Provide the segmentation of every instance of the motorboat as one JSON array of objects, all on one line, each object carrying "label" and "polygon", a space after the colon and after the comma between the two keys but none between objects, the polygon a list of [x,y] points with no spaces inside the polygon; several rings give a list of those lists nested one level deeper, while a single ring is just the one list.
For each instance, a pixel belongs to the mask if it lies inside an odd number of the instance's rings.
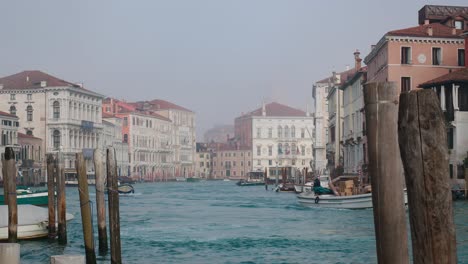
[{"label": "motorboat", "polygon": [[131,184],[125,183],[123,184],[119,184],[118,189],[118,193],[121,194],[130,194],[134,193],[134,188]]},{"label": "motorboat", "polygon": [[[17,204],[21,204],[42,205],[47,205],[48,203],[48,190],[33,190],[29,187],[23,186],[17,186],[16,192],[17,196]],[[0,204],[5,204],[5,199],[4,195],[0,195]]]}]

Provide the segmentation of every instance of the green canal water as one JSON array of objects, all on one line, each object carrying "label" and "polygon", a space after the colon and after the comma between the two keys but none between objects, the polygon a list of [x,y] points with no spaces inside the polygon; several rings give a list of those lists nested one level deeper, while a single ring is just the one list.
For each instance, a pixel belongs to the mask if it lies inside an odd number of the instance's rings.
[{"label": "green canal water", "polygon": [[[376,254],[372,210],[345,210],[306,208],[298,204],[295,194],[265,191],[263,186],[238,187],[234,182],[207,181],[192,183],[175,182],[171,183],[135,184],[136,195],[120,197],[122,253],[123,263],[376,263]],[[46,240],[28,241],[21,242],[21,263],[49,263],[50,255],[67,254],[84,254],[81,221],[77,188],[69,187],[67,191],[67,211],[75,215],[75,219],[68,223],[68,243],[65,247]],[[468,202],[461,201],[455,203],[455,214],[459,263],[468,263]],[[98,263],[110,263],[110,254],[98,257]],[[97,249],[97,228],[95,241]],[[95,200],[93,192],[90,197]]]}]

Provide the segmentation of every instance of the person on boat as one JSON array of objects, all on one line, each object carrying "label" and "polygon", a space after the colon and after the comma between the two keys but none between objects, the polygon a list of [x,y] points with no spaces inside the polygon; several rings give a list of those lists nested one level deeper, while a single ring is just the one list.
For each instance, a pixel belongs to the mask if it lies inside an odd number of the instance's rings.
[{"label": "person on boat", "polygon": [[316,177],[314,181],[313,185],[314,189],[316,187],[321,187],[321,183],[319,179],[319,177]]}]

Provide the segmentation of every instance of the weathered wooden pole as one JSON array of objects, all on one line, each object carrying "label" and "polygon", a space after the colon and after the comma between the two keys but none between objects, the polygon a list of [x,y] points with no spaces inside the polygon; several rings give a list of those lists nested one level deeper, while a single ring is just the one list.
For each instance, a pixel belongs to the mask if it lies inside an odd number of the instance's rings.
[{"label": "weathered wooden pole", "polygon": [[59,244],[67,244],[67,237],[66,214],[66,205],[65,180],[63,158],[62,153],[60,153],[55,162],[57,188],[57,205],[58,227],[58,240]]},{"label": "weathered wooden pole", "polygon": [[445,119],[441,109],[439,101],[434,91],[430,90],[419,90],[401,94],[398,127],[398,131],[400,150],[405,172],[407,188],[413,252],[413,260],[415,264],[432,263],[457,263],[455,231],[449,173],[449,160]]},{"label": "weathered wooden pole", "polygon": [[8,243],[17,243],[17,226],[18,222],[17,207],[16,181],[16,175],[17,175],[15,154],[12,147],[6,147],[4,156],[5,156],[3,165],[5,168],[4,180],[4,184],[7,188],[7,196],[8,212]]},{"label": "weathered wooden pole", "polygon": [[1,161],[2,163],[2,173],[3,179],[2,177],[3,182],[4,198],[4,204],[7,205],[8,205],[8,188],[6,178],[6,171],[5,167],[6,165],[4,156]]},{"label": "weathered wooden pole", "polygon": [[56,222],[55,199],[55,180],[56,176],[55,169],[55,159],[53,154],[47,154],[47,176],[48,198],[48,237],[51,239],[55,239],[56,235],[57,235],[56,230]]},{"label": "weathered wooden pole", "polygon": [[398,91],[395,83],[367,83],[364,88],[364,95],[366,119],[370,174],[371,178],[373,207],[378,263],[398,264],[409,263],[408,247],[407,242],[408,238],[406,224],[406,217],[404,201],[404,194],[403,190],[404,186],[398,140],[397,120],[398,116]]},{"label": "weathered wooden pole", "polygon": [[110,236],[111,258],[111,264],[118,264],[122,263],[121,256],[120,226],[118,185],[117,178],[117,169],[115,157],[115,152],[114,148],[107,148],[107,182],[108,196],[109,216]]},{"label": "weathered wooden pole", "polygon": [[105,254],[108,250],[107,234],[106,227],[106,217],[105,194],[105,165],[103,162],[103,152],[99,149],[95,149],[94,154],[94,163],[96,183],[96,204],[97,212],[98,230],[99,246],[99,250],[100,254]]},{"label": "weathered wooden pole", "polygon": [[85,243],[86,261],[87,264],[91,264],[96,263],[96,258],[94,246],[94,239],[92,225],[92,218],[91,211],[88,188],[86,164],[82,153],[76,153],[76,166],[78,177],[78,186],[80,202],[82,221],[84,240]]}]

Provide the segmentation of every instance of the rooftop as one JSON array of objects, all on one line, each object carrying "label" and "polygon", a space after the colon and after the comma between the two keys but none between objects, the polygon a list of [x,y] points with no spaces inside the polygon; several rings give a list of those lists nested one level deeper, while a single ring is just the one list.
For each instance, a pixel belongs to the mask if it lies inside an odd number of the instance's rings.
[{"label": "rooftop", "polygon": [[9,113],[2,111],[0,111],[0,116],[6,116],[8,117],[19,118],[15,115],[13,115]]},{"label": "rooftop", "polygon": [[[403,29],[390,31],[385,35],[392,36],[398,36],[419,37],[442,38],[462,38],[461,35],[464,31],[438,23],[432,23],[430,24],[425,24]],[[432,35],[429,34],[430,28],[432,28]]]},{"label": "rooftop", "polygon": [[42,140],[42,139],[35,137],[31,135],[23,134],[25,133],[18,132],[18,138],[28,138]]},{"label": "rooftop", "polygon": [[193,111],[165,100],[157,99],[153,99],[155,100],[147,101],[142,101],[136,102],[131,104],[140,109],[147,110],[151,110],[155,111],[162,110],[178,110],[182,111],[193,112]]},{"label": "rooftop", "polygon": [[[290,116],[295,117],[305,117],[307,113],[301,110],[284,105],[276,102],[265,104],[266,116],[277,116],[286,117]],[[259,108],[251,112],[247,113],[241,116],[262,116],[262,107]]]},{"label": "rooftop", "polygon": [[0,86],[3,86],[2,90],[18,90],[35,89],[47,87],[72,87],[85,90],[80,85],[69,82],[58,78],[38,70],[32,70],[28,71],[25,71],[8,76],[0,78]]},{"label": "rooftop", "polygon": [[429,81],[423,83],[418,86],[421,88],[428,88],[440,85],[452,83],[468,83],[468,68],[465,68],[460,70],[449,73]]}]

